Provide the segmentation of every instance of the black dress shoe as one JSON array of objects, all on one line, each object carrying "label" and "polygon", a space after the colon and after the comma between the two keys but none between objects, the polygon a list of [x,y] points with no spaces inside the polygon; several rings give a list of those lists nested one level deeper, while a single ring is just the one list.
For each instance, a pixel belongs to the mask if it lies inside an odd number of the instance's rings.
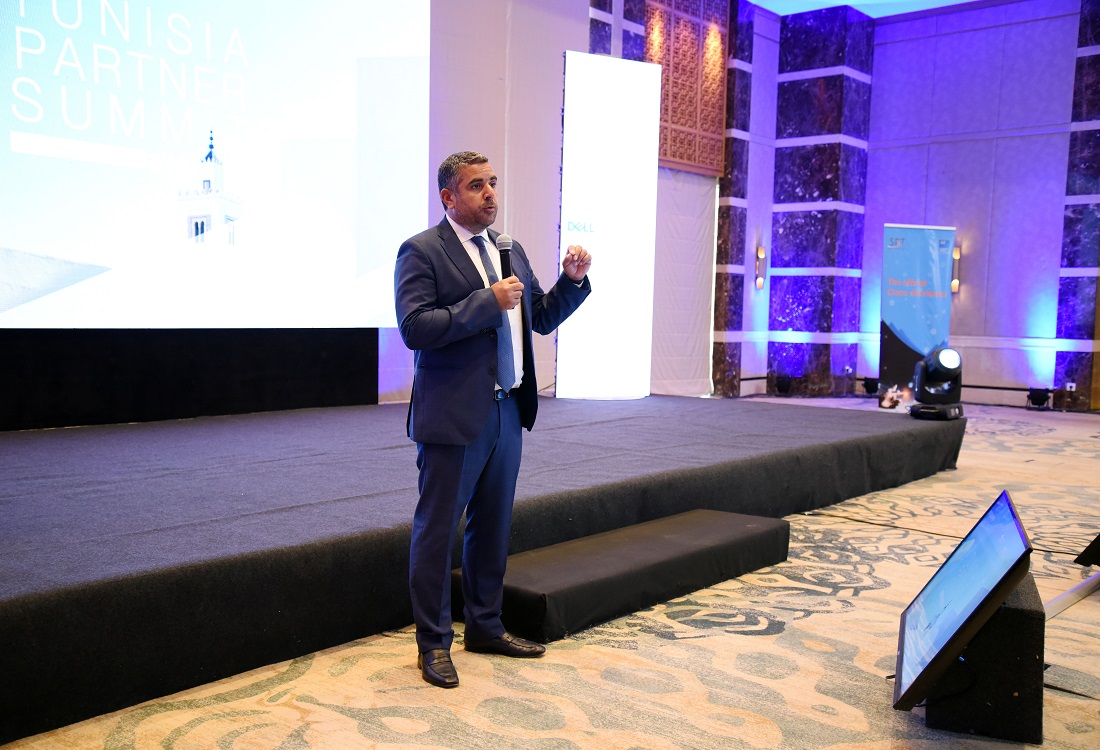
[{"label": "black dress shoe", "polygon": [[472,642],[467,640],[464,646],[465,650],[477,653],[487,653],[519,658],[528,658],[539,657],[545,653],[545,646],[517,637],[505,632],[500,636],[486,641]]},{"label": "black dress shoe", "polygon": [[436,649],[418,654],[417,666],[421,669],[423,679],[433,685],[444,688],[451,688],[459,686],[459,678],[451,660],[449,651],[445,649]]}]

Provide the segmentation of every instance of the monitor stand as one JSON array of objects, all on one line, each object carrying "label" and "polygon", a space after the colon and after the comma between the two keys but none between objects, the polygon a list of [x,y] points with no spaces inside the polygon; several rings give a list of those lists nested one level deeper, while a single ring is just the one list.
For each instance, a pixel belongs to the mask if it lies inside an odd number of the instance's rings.
[{"label": "monitor stand", "polygon": [[925,721],[927,727],[1020,742],[1042,744],[1045,611],[1032,575],[1029,571],[1017,587],[969,643],[962,656],[933,687],[926,704]]}]

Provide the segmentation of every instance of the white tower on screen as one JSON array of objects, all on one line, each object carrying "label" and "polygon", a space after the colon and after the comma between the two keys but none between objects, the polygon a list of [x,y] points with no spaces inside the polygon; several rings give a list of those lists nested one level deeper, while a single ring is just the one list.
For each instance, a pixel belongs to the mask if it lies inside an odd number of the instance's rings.
[{"label": "white tower on screen", "polygon": [[214,152],[214,134],[210,131],[208,152],[200,162],[194,185],[179,191],[179,198],[185,207],[186,223],[186,236],[195,243],[229,245],[236,244],[235,224],[240,214],[240,204],[225,191],[224,165]]}]

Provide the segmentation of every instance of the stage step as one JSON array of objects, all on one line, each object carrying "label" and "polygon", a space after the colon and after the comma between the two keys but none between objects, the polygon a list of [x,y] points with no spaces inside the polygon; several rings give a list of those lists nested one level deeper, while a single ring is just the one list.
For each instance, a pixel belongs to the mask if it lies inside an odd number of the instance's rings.
[{"label": "stage step", "polygon": [[[784,520],[712,510],[695,510],[509,556],[505,581],[502,617],[506,629],[515,634],[544,643],[565,637],[570,633],[786,560],[789,540],[789,523]],[[455,619],[462,619],[461,570],[451,574]]]}]

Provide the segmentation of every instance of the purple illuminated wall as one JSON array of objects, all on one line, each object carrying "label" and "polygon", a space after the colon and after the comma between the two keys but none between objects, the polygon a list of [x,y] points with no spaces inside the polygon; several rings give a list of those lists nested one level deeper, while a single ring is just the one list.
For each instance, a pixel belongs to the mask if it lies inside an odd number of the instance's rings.
[{"label": "purple illuminated wall", "polygon": [[623,25],[618,47],[614,44],[615,8],[611,0],[590,0],[589,33],[589,53],[594,54],[612,55],[628,60],[645,61],[645,35],[637,32],[644,27],[646,20],[645,0],[623,0],[621,4],[621,19],[627,23]]},{"label": "purple illuminated wall", "polygon": [[[1055,405],[1096,409],[1095,386],[1097,246],[1096,213],[1100,149],[1096,149],[1097,113],[1096,43],[1086,41],[1096,28],[1097,0],[1021,0],[1014,2],[980,4],[875,21],[875,80],[872,92],[864,238],[862,330],[870,333],[880,321],[882,227],[884,223],[953,226],[962,251],[960,289],[952,298],[950,344],[963,355],[963,400],[1023,406],[1028,387],[1055,389]],[[860,368],[872,375],[878,371],[877,348],[862,350]]]},{"label": "purple illuminated wall", "polygon": [[771,236],[768,367],[769,391],[774,391],[776,379],[790,378],[790,392],[798,394],[848,394],[854,391],[857,360],[863,243],[874,26],[870,18],[850,8],[838,7],[783,17],[780,37],[776,127],[776,145]]},{"label": "purple illuminated wall", "polygon": [[751,265],[753,258],[746,259],[749,140],[755,7],[745,1],[739,4],[734,0],[730,8],[731,27],[730,52],[727,74],[726,119],[727,136],[725,140],[724,172],[718,186],[719,194],[715,283],[714,329],[716,333],[712,357],[712,378],[715,395],[730,397],[741,395],[742,345],[738,339],[744,327],[744,299],[746,279],[752,280],[751,271],[746,271],[746,262]]},{"label": "purple illuminated wall", "polygon": [[[759,392],[766,372],[769,392],[775,392],[776,375],[792,377],[792,393],[850,394],[858,377],[877,375],[884,223],[955,226],[962,249],[962,286],[952,301],[951,343],[963,353],[966,401],[1022,405],[1027,387],[1055,388],[1055,404],[1077,409],[1100,408],[1097,304],[1100,261],[1100,0],[1037,0],[991,1],[873,20],[847,9],[832,9],[779,18],[742,0],[730,1],[730,42],[724,175],[720,178],[714,297],[713,388],[719,396]],[[644,46],[636,19],[632,38],[617,35],[607,6],[618,12],[621,4],[592,0],[591,49],[627,57]],[[768,273],[761,291],[753,288],[755,245],[766,247]],[[631,0],[621,11],[639,20],[645,0]]]},{"label": "purple illuminated wall", "polygon": [[[1057,314],[1057,335],[1059,339],[1081,343],[1080,349],[1067,351],[1068,345],[1060,347],[1056,357],[1054,382],[1062,388],[1055,405],[1073,409],[1100,408],[1100,359],[1092,345],[1100,336],[1100,325],[1097,318],[1097,270],[1100,265],[1100,0],[1083,0],[1078,33],[1078,55],[1075,66],[1066,190]],[[1074,391],[1065,390],[1066,383],[1074,383]]]}]

